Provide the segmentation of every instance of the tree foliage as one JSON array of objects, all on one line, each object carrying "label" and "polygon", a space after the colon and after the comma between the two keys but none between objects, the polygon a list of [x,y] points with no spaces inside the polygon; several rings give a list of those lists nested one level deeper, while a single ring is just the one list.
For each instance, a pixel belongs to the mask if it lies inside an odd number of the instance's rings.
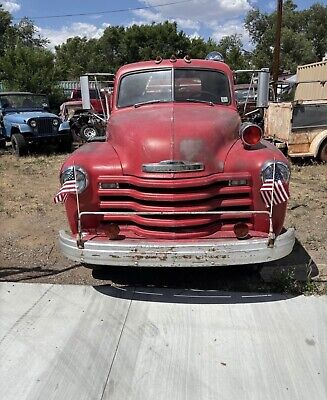
[{"label": "tree foliage", "polygon": [[[285,0],[283,7],[283,13],[281,39],[281,70],[289,70],[295,73],[297,65],[320,61],[327,50],[327,38],[326,34],[327,18],[327,7],[320,4],[314,4],[308,10],[298,11],[295,3],[291,0]],[[275,44],[276,28],[277,17],[276,12],[269,13],[263,13],[256,9],[252,9],[248,13],[245,19],[245,26],[255,47],[253,52],[252,61],[257,68],[271,66],[273,61],[273,52]]]},{"label": "tree foliage", "polygon": [[232,68],[242,68],[248,65],[248,61],[244,54],[243,46],[239,34],[224,38],[218,43],[209,38],[206,42],[202,37],[190,38],[182,31],[178,31],[177,24],[166,21],[162,23],[146,25],[133,25],[129,27],[113,26],[106,28],[102,36],[98,39],[91,39],[75,37],[68,39],[66,43],[56,47],[56,74],[64,79],[75,79],[85,72],[114,72],[122,65],[139,61],[155,59],[159,56],[163,58],[170,58],[172,54],[181,58],[188,55],[192,58],[204,58],[209,52],[216,50],[221,51]]},{"label": "tree foliage", "polygon": [[7,50],[1,60],[1,68],[2,80],[7,88],[11,90],[29,91],[39,93],[49,93],[52,89],[55,82],[54,77],[54,71],[53,64],[54,56],[50,51],[43,48],[33,47],[27,47],[20,44],[10,49]]},{"label": "tree foliage", "polygon": [[8,89],[15,90],[35,91],[41,93],[51,90],[53,82],[54,55],[43,47],[49,42],[38,35],[34,24],[29,19],[23,18],[17,25],[12,25],[11,15],[7,12],[3,10],[0,4],[0,79]]},{"label": "tree foliage", "polygon": [[3,9],[1,3],[0,5],[0,57],[3,55],[6,48],[8,42],[8,38],[11,30],[13,29],[11,25],[12,21],[10,13],[4,10]]},{"label": "tree foliage", "polygon": [[[75,79],[87,72],[115,72],[123,64],[154,59],[158,56],[168,58],[173,54],[180,58],[188,54],[192,58],[204,58],[210,52],[216,50],[222,53],[227,63],[234,69],[247,69],[253,67],[271,67],[275,42],[276,12],[265,13],[255,9],[250,10],[245,19],[245,25],[255,48],[251,54],[244,50],[241,36],[236,34],[224,37],[218,43],[210,38],[206,40],[200,37],[189,38],[174,22],[153,23],[148,25],[114,26],[107,27],[100,38],[72,37],[56,48],[54,54],[46,49],[47,39],[40,37],[33,22],[26,18],[13,25],[11,15],[0,6],[0,80],[4,81],[8,88],[46,93],[55,91],[55,82],[59,80]],[[281,46],[281,69],[295,72],[297,65],[321,60],[327,50],[327,6],[318,3],[305,10],[299,11],[293,0],[284,0]]]},{"label": "tree foliage", "polygon": [[243,46],[241,39],[241,35],[234,34],[234,35],[223,37],[220,41],[218,45],[218,49],[224,57],[225,61],[231,68],[235,70],[240,69],[248,69],[250,66],[250,61],[248,57],[244,51]]}]

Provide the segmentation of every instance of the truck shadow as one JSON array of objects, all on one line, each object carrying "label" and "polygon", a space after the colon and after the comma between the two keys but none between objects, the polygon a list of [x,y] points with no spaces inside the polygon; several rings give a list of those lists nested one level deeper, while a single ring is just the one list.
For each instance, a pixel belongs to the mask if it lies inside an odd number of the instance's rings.
[{"label": "truck shadow", "polygon": [[241,292],[235,291],[213,290],[187,289],[136,287],[129,286],[125,287],[121,287],[106,285],[100,285],[93,288],[98,292],[106,296],[134,301],[169,303],[186,304],[232,304],[263,303],[289,300],[297,296],[292,295],[273,293]]},{"label": "truck shadow", "polygon": [[95,290],[105,295],[109,296],[142,301],[179,303],[210,304],[259,303],[285,300],[301,294],[312,277],[317,276],[319,272],[316,265],[299,241],[296,241],[293,252],[283,259],[276,262],[259,265],[230,266],[213,268],[149,268],[105,267],[92,272],[94,278],[102,281],[100,285],[94,286]]}]

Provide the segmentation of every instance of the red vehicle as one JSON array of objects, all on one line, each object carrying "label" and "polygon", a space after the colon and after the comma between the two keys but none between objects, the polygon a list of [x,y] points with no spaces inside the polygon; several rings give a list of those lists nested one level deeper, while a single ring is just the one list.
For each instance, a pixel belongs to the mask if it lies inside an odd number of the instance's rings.
[{"label": "red vehicle", "polygon": [[286,213],[290,172],[288,161],[276,147],[263,139],[261,130],[258,126],[248,123],[241,124],[234,93],[233,74],[228,65],[220,61],[180,59],[148,61],[123,66],[118,71],[111,100],[111,115],[108,123],[105,142],[88,143],[76,151],[64,162],[60,173],[61,189],[55,201],[64,201],[71,232],[60,231],[60,243],[63,253],[70,259],[91,266],[100,265],[173,267],[178,266],[212,266],[268,262],[284,257],[292,251],[295,238],[293,229],[284,230],[283,224]]},{"label": "red vehicle", "polygon": [[[91,89],[89,90],[90,96],[90,101],[92,109],[97,113],[102,114],[103,114],[106,109],[105,99],[105,95],[104,92],[101,92],[95,89]],[[73,89],[71,95],[71,99],[76,101],[77,100],[83,101],[82,100],[81,89]],[[99,92],[100,93],[101,101],[99,98]]]}]

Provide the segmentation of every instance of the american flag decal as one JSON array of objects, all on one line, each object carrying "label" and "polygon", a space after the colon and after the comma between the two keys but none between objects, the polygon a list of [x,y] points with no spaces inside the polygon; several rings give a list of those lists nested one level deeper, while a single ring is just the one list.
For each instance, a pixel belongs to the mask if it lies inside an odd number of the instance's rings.
[{"label": "american flag decal", "polygon": [[76,184],[76,180],[74,176],[74,171],[72,170],[68,177],[69,179],[63,183],[62,187],[60,189],[54,198],[54,203],[56,204],[60,202],[63,203],[67,200],[68,194],[73,193],[71,194],[76,194],[77,187]]},{"label": "american flag decal", "polygon": [[[284,186],[283,182],[280,180],[267,179],[263,184],[260,190],[262,198],[265,203],[266,207],[270,207],[271,201],[272,199],[274,205],[282,203],[288,200],[289,199],[289,195],[287,191]],[[272,197],[272,191],[274,192],[273,195],[273,200]]]}]

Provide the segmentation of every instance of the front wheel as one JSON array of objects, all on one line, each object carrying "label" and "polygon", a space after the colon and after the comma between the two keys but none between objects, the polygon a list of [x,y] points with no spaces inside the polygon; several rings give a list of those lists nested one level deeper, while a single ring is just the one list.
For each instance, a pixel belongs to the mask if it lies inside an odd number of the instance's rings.
[{"label": "front wheel", "polygon": [[6,148],[6,143],[5,139],[1,138],[0,139],[0,149],[1,149],[5,150]]},{"label": "front wheel", "polygon": [[16,133],[12,135],[11,139],[13,154],[17,156],[15,157],[20,157],[26,155],[28,150],[27,142],[26,141],[23,136],[19,133]]},{"label": "front wheel", "polygon": [[321,148],[320,148],[318,157],[320,161],[325,162],[327,162],[327,138],[322,144]]}]

